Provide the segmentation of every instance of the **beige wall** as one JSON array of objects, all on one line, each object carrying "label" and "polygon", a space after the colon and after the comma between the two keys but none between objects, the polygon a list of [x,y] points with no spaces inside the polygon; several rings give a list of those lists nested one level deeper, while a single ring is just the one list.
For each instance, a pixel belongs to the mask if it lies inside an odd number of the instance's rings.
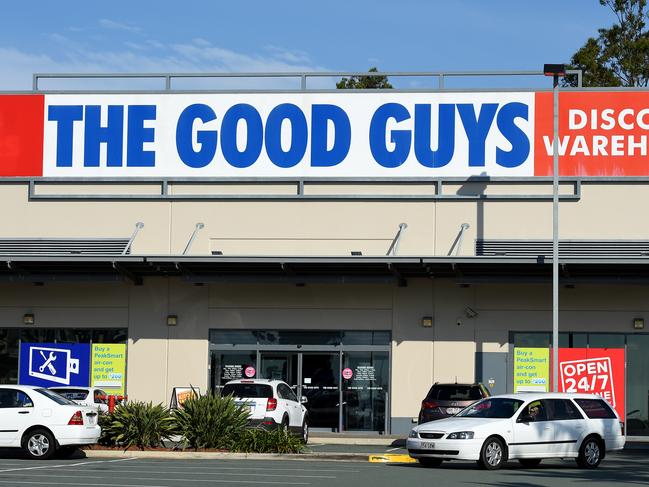
[{"label": "beige wall", "polygon": [[[133,254],[178,254],[182,252],[197,222],[205,222],[205,228],[199,232],[190,253],[208,255],[217,249],[228,255],[349,255],[351,251],[361,250],[364,255],[385,255],[401,221],[409,224],[399,247],[399,255],[447,255],[463,223],[470,223],[460,254],[473,255],[475,238],[549,239],[551,235],[551,203],[547,201],[460,201],[446,200],[424,201],[365,201],[352,199],[340,201],[275,201],[269,200],[233,201],[140,201],[28,200],[28,183],[4,183],[0,184],[0,206],[12,209],[6,214],[0,229],[0,238],[17,237],[130,237],[137,220],[146,223],[133,245]],[[643,183],[583,183],[581,200],[561,202],[560,237],[568,239],[644,239],[649,233],[649,220],[638,218],[638,209],[649,206],[649,192]],[[445,183],[442,194],[548,195],[548,183],[528,184],[499,182],[485,185]],[[153,184],[95,185],[37,185],[37,194],[116,194],[153,195],[159,188]],[[312,194],[432,194],[429,185],[417,184],[410,186],[381,184],[325,185],[315,183],[310,186]],[[170,187],[171,194],[290,194],[291,185],[191,185],[179,183]],[[568,185],[562,188],[563,194],[572,191]]]},{"label": "beige wall", "polygon": [[[422,397],[433,381],[474,381],[476,352],[507,352],[510,330],[550,330],[550,286],[490,284],[461,287],[450,280],[410,279],[406,288],[385,284],[308,284],[302,287],[283,284],[213,284],[197,286],[179,279],[147,278],[143,286],[121,283],[47,283],[43,286],[20,283],[0,283],[0,327],[21,327],[23,313],[35,313],[37,327],[129,327],[128,387],[131,398],[167,402],[174,386],[208,387],[208,332],[210,328],[374,329],[392,331],[392,417],[416,417]],[[207,254],[217,249],[228,255],[347,255],[355,249],[366,255],[384,255],[401,222],[409,224],[400,246],[399,255],[447,255],[463,222],[470,223],[461,253],[472,256],[475,238],[549,239],[551,232],[551,203],[536,201],[224,201],[29,201],[27,183],[0,184],[0,204],[4,209],[0,237],[129,237],[137,220],[146,224],[134,243],[133,254],[180,254],[198,221],[204,223],[190,254]],[[649,192],[644,184],[583,184],[581,200],[561,203],[560,231],[563,239],[646,239],[649,234],[649,219],[639,217],[638,208],[649,207]],[[631,331],[632,317],[649,317],[649,286],[580,286],[561,290],[561,328],[566,331]],[[256,193],[290,194],[290,185],[251,185],[199,186],[179,184],[170,191],[177,194]],[[386,185],[338,186],[314,184],[307,193],[402,194],[409,188]],[[548,185],[497,184],[484,187],[485,194],[548,194]],[[41,186],[39,194],[59,192],[70,194],[106,193],[110,186]],[[149,185],[116,186],[115,193],[152,194],[156,188]],[[443,194],[470,193],[476,189],[448,184]],[[166,315],[179,315],[178,327],[166,327]],[[421,328],[422,316],[433,316],[433,328]],[[413,192],[427,195],[433,188],[418,184]],[[463,310],[470,305],[479,315],[469,319]]]},{"label": "beige wall", "polygon": [[[12,283],[0,283],[0,327],[22,327],[22,314],[34,313],[37,327],[128,327],[128,394],[134,399],[168,403],[173,386],[194,385],[206,391],[209,377],[208,335],[210,328],[354,329],[392,330],[391,416],[406,420],[417,415],[420,403],[430,385],[436,381],[473,381],[475,377],[475,352],[508,352],[509,331],[549,331],[551,327],[550,287],[542,285],[485,284],[462,287],[450,280],[410,279],[406,288],[386,284],[308,284],[302,287],[282,284],[213,284],[197,286],[176,278],[147,278],[143,286],[121,283],[48,283],[42,286]],[[560,292],[562,331],[632,332],[632,318],[642,317],[649,321],[649,286],[609,286],[580,285]],[[170,314],[178,315],[178,327],[167,327],[165,317]],[[421,327],[423,316],[433,316],[433,328]],[[464,310],[468,305],[478,313],[474,318],[467,317]]]}]

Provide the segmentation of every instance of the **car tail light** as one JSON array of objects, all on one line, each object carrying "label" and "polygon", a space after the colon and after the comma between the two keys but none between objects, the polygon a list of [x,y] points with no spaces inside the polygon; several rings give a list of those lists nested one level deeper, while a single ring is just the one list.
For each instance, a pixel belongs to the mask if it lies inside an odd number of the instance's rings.
[{"label": "car tail light", "polygon": [[625,425],[623,421],[620,421],[619,424],[620,424],[621,432],[622,435],[625,435]]},{"label": "car tail light", "polygon": [[82,411],[76,411],[71,418],[68,423],[68,425],[84,425],[83,416],[81,412]]},{"label": "car tail light", "polygon": [[266,411],[275,411],[277,407],[277,399],[273,398],[269,398],[267,402]]},{"label": "car tail light", "polygon": [[437,403],[434,402],[424,401],[422,403],[422,408],[426,409],[430,409],[438,407]]}]

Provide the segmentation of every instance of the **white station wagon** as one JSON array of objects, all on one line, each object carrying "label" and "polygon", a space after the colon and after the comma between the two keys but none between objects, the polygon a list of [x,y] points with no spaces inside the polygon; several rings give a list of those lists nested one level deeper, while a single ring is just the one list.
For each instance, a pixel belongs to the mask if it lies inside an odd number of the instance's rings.
[{"label": "white station wagon", "polygon": [[102,431],[97,422],[98,413],[94,408],[81,406],[47,389],[32,386],[0,385],[0,447],[8,447],[23,448],[27,455],[34,459],[49,459],[58,451],[62,455],[72,453],[77,446],[93,444],[97,442]]},{"label": "white station wagon", "polygon": [[422,466],[430,467],[439,466],[444,460],[475,460],[480,467],[492,470],[500,468],[506,461],[516,459],[525,467],[535,467],[545,458],[575,458],[579,466],[585,468],[596,468],[605,456],[606,451],[619,450],[624,447],[625,441],[620,420],[613,408],[599,396],[586,394],[544,393],[520,393],[486,398],[461,411],[456,416],[419,425],[412,430],[407,441],[407,448],[411,457],[416,458]]}]

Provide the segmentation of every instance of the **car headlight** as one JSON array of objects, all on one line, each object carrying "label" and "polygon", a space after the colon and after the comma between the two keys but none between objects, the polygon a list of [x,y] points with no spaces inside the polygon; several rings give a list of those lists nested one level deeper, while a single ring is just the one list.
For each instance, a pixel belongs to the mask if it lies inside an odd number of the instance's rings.
[{"label": "car headlight", "polygon": [[462,431],[460,432],[456,432],[450,433],[447,437],[447,439],[457,439],[462,440],[473,439],[474,437],[474,432],[470,431]]},{"label": "car headlight", "polygon": [[416,430],[413,429],[409,434],[409,438],[418,438],[418,434]]}]

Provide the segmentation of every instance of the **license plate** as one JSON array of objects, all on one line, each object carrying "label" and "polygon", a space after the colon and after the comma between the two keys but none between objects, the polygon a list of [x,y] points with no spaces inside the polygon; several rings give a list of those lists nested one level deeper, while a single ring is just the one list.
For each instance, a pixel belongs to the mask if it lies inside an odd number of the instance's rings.
[{"label": "license plate", "polygon": [[459,413],[461,409],[460,408],[456,408],[452,407],[453,408],[447,408],[446,410],[447,414],[455,414]]},{"label": "license plate", "polygon": [[251,404],[243,402],[239,402],[234,404],[238,405],[237,406],[241,407],[243,412],[250,414],[252,409]]},{"label": "license plate", "polygon": [[96,416],[86,416],[89,425],[95,425],[96,423]]},{"label": "license plate", "polygon": [[434,449],[435,447],[435,443],[433,442],[421,442],[420,444],[420,448],[423,449]]}]

